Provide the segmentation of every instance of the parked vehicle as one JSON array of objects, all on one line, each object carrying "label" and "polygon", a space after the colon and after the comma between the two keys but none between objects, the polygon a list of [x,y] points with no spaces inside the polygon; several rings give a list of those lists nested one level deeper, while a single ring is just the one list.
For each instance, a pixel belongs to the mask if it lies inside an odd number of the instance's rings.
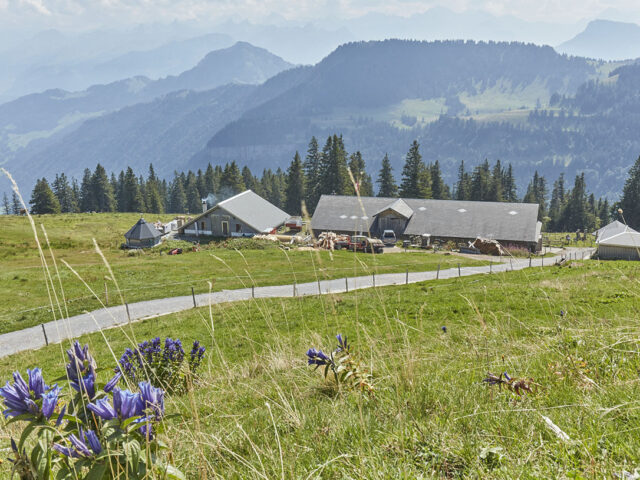
[{"label": "parked vehicle", "polygon": [[393,230],[384,230],[384,231],[381,238],[385,246],[393,246],[396,244],[397,240],[395,233]]},{"label": "parked vehicle", "polygon": [[359,235],[360,236],[351,236],[350,239],[348,248],[352,251],[360,251],[370,253],[383,253],[384,249],[384,245],[381,240]]}]

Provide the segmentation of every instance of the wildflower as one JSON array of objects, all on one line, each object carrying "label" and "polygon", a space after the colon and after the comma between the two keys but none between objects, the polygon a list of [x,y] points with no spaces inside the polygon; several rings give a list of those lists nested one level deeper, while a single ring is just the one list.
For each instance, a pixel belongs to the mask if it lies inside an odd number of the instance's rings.
[{"label": "wildflower", "polygon": [[60,427],[60,426],[64,418],[66,411],[66,405],[64,405],[61,410],[57,418],[55,426],[57,427],[55,428]]},{"label": "wildflower", "polygon": [[71,447],[67,447],[57,444],[53,444],[53,449],[68,457],[75,458],[79,458],[83,457],[87,458],[99,455],[102,451],[102,447],[96,433],[91,430],[87,430],[86,433],[80,428],[79,436],[72,434],[68,437],[71,443]]},{"label": "wildflower", "polygon": [[[30,414],[36,416],[42,416],[49,419],[53,412],[58,401],[58,397],[61,390],[57,385],[47,386],[44,381],[40,367],[32,370],[27,370],[28,376],[28,385],[24,380],[18,371],[14,372],[13,376],[14,382],[12,386],[8,381],[4,387],[0,388],[0,396],[3,398],[5,406],[9,407],[3,411],[5,418],[17,416],[24,414]],[[36,404],[37,400],[42,400],[41,407]]]},{"label": "wildflower", "polygon": [[111,404],[107,398],[102,398],[93,403],[88,403],[87,408],[99,417],[105,420],[109,420],[117,418],[118,414]]},{"label": "wildflower", "polygon": [[330,364],[330,358],[320,350],[317,350],[311,347],[306,354],[308,358],[308,365],[316,365],[320,366]]},{"label": "wildflower", "polygon": [[193,343],[192,349],[190,353],[190,366],[194,371],[200,364],[206,349],[200,345],[199,341],[195,340]]},{"label": "wildflower", "polygon": [[344,337],[340,334],[339,333],[336,337],[338,341],[338,345],[337,352],[346,351],[348,351],[347,337],[345,335]]},{"label": "wildflower", "polygon": [[142,400],[144,404],[144,409],[151,409],[153,412],[156,419],[160,419],[164,414],[164,389],[154,387],[148,382],[141,382],[139,385]]},{"label": "wildflower", "polygon": [[563,317],[564,317],[566,313],[564,312],[566,311],[562,310],[560,312],[560,316]]},{"label": "wildflower", "polygon": [[107,393],[111,392],[118,383],[122,376],[122,372],[118,370],[114,376],[108,381],[103,390]]},{"label": "wildflower", "polygon": [[511,381],[511,378],[506,371],[502,373],[504,374],[503,375],[507,381]]},{"label": "wildflower", "polygon": [[446,326],[442,326],[441,329],[443,332],[443,333],[447,333],[447,328]]},{"label": "wildflower", "polygon": [[78,341],[75,341],[72,349],[67,350],[67,354],[70,362],[66,365],[66,369],[70,384],[76,391],[86,394],[91,399],[95,397],[96,363],[89,351],[88,344],[81,348]]},{"label": "wildflower", "polygon": [[124,420],[136,416],[143,415],[144,405],[141,395],[138,393],[134,393],[128,390],[121,390],[118,388],[114,388],[113,393],[113,405],[120,418]]}]

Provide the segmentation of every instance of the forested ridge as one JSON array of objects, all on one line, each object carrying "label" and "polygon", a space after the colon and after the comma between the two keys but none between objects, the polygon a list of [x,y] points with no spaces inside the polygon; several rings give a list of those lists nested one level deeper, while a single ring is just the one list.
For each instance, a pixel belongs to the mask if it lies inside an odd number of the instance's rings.
[{"label": "forested ridge", "polygon": [[[449,185],[443,178],[440,162],[424,162],[419,143],[415,139],[410,145],[401,171],[395,172],[386,154],[381,162],[381,167],[374,179],[368,172],[365,159],[359,150],[348,154],[343,138],[335,133],[322,145],[313,136],[303,156],[296,152],[286,171],[266,169],[258,177],[247,167],[240,168],[235,162],[213,166],[209,164],[205,170],[176,172],[171,180],[162,179],[156,175],[153,165],[149,166],[146,177],[137,173],[130,167],[116,174],[109,174],[99,163],[93,172],[86,168],[82,179],[68,178],[63,172],[50,181],[45,178],[38,180],[30,198],[31,211],[36,214],[90,212],[201,213],[203,199],[207,199],[209,206],[247,189],[252,190],[292,215],[311,214],[322,194],[445,199],[479,201],[536,203],[540,205],[539,218],[547,231],[592,231],[619,217],[618,208],[623,207],[630,224],[640,227],[640,157],[628,177],[622,200],[612,205],[606,198],[598,198],[588,190],[584,174],[576,175],[573,183],[562,173],[552,182],[536,171],[523,192],[518,192],[514,167],[497,160],[492,164],[486,159],[479,165],[469,168],[463,161],[457,166],[457,179]],[[12,200],[4,193],[3,210],[7,213],[20,214],[20,205],[14,193]]]}]

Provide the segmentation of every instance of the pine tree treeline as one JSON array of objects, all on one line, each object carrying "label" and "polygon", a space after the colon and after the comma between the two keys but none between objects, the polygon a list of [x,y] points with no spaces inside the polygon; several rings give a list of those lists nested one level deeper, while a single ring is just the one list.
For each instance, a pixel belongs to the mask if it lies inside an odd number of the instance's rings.
[{"label": "pine tree treeline", "polygon": [[[137,174],[130,168],[110,176],[99,163],[93,172],[86,168],[80,182],[59,173],[49,185],[46,179],[38,180],[30,201],[32,213],[107,212],[200,213],[203,199],[212,196],[210,204],[249,189],[293,215],[303,215],[303,203],[309,215],[313,212],[322,194],[374,196],[374,183],[367,170],[365,160],[359,151],[348,155],[342,136],[331,135],[321,148],[315,136],[310,140],[304,160],[296,151],[287,171],[266,169],[257,178],[246,165],[241,170],[236,162],[213,166],[209,164],[204,171],[175,172],[170,181],[158,178],[151,164],[146,177]],[[425,163],[420,152],[420,144],[415,140],[408,150],[398,185],[388,155],[384,157],[376,181],[379,197],[395,197],[449,199],[470,201],[523,202],[540,204],[539,220],[543,221],[546,231],[590,231],[610,222],[612,208],[606,199],[597,199],[587,192],[584,175],[577,176],[572,189],[566,188],[563,173],[553,184],[549,201],[548,181],[536,171],[523,197],[518,197],[512,164],[504,165],[498,160],[492,166],[487,159],[467,172],[464,161],[460,162],[457,178],[451,187],[444,182],[439,162]],[[630,223],[640,222],[640,159],[631,171],[621,203]],[[5,212],[17,214],[21,208],[14,194],[12,201],[4,194],[2,207]]]}]

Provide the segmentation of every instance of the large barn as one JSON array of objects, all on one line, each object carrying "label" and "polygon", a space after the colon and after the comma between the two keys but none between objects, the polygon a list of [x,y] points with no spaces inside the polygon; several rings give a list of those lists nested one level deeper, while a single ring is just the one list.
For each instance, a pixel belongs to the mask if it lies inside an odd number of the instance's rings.
[{"label": "large barn", "polygon": [[323,231],[350,234],[369,233],[377,238],[386,230],[393,230],[398,238],[408,238],[415,235],[430,235],[432,241],[447,241],[462,242],[471,241],[479,237],[497,240],[504,245],[520,246],[534,251],[540,248],[541,224],[537,219],[539,204],[419,199],[322,195],[312,217],[312,228],[316,235]]},{"label": "large barn", "polygon": [[243,192],[218,203],[204,212],[199,216],[186,223],[178,229],[179,234],[185,236],[235,237],[252,236],[256,234],[269,233],[273,231],[284,224],[290,216],[280,209],[250,190]]}]

